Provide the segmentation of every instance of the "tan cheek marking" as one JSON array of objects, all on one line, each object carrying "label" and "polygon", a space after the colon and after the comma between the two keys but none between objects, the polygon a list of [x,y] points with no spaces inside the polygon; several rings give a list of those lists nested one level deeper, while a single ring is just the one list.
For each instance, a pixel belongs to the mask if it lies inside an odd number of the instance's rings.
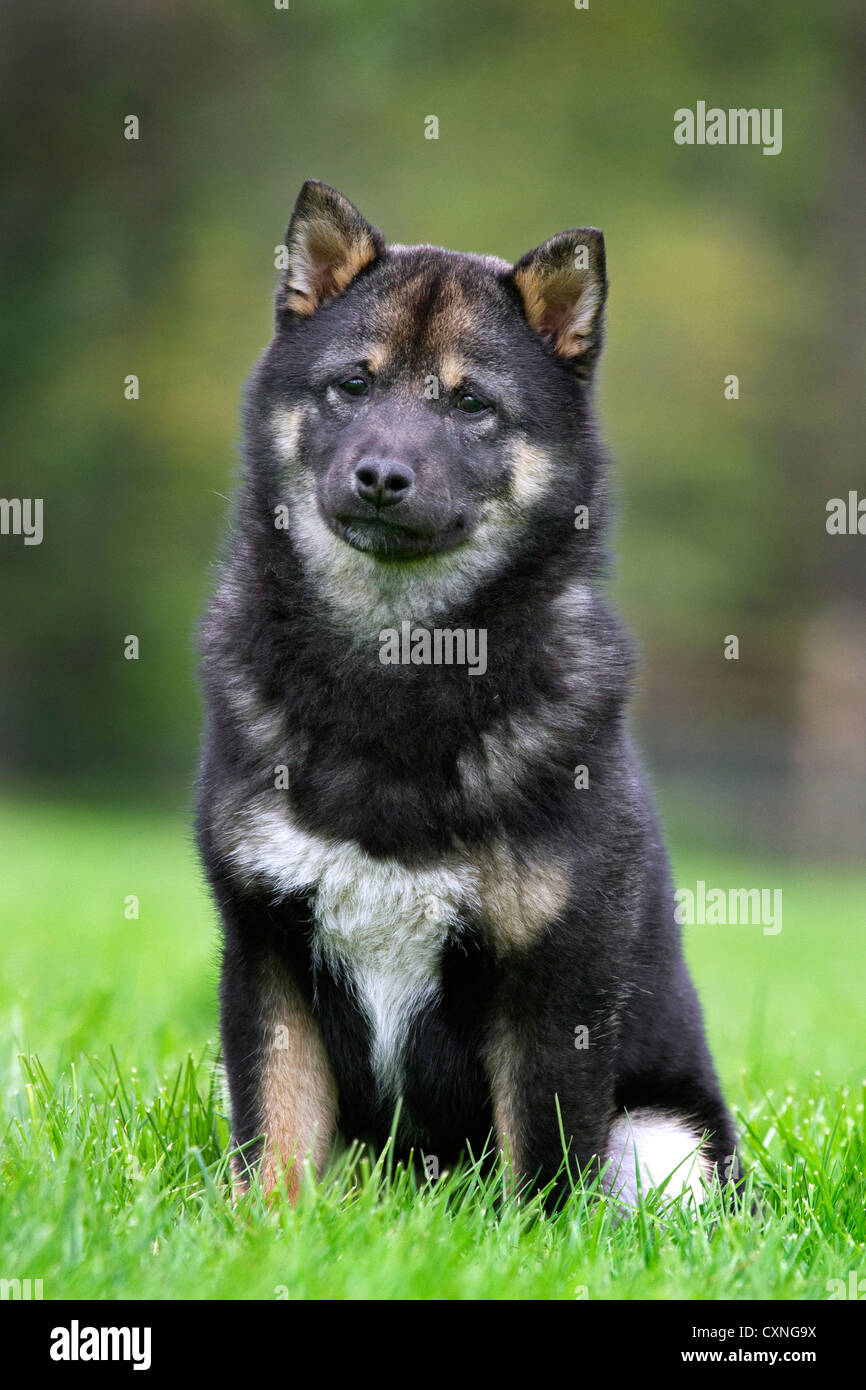
[{"label": "tan cheek marking", "polygon": [[293,459],[296,455],[304,411],[302,406],[291,408],[280,406],[273,413],[271,420],[271,429],[273,440],[282,459]]},{"label": "tan cheek marking", "polygon": [[479,859],[479,894],[484,914],[494,943],[500,950],[509,951],[520,950],[534,943],[550,923],[564,910],[570,895],[570,880],[565,870],[551,860],[537,860],[527,864],[519,864],[507,846],[500,842],[485,850]]},{"label": "tan cheek marking", "polygon": [[526,441],[519,441],[510,450],[511,472],[511,493],[515,502],[522,507],[530,506],[543,497],[549,489],[553,474],[552,460],[546,451]]},{"label": "tan cheek marking", "polygon": [[266,1193],[272,1190],[286,1166],[293,1163],[286,1179],[289,1200],[295,1203],[308,1154],[318,1170],[323,1166],[337,1123],[337,1090],[318,1024],[292,980],[276,965],[270,970],[263,997],[265,1039],[260,1096],[263,1129],[266,1137],[261,1179]]}]

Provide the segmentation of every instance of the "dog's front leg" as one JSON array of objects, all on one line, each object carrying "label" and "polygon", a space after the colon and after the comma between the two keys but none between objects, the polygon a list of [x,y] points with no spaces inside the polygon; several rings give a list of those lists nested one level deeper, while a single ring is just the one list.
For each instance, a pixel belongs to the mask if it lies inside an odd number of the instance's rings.
[{"label": "dog's front leg", "polygon": [[309,1157],[319,1170],[328,1152],[337,1121],[337,1089],[318,1023],[291,970],[274,950],[252,950],[230,937],[225,947],[221,988],[221,1024],[224,1058],[231,1096],[233,1143],[244,1148],[233,1164],[236,1189],[245,1190],[250,1172],[261,1158],[262,1185],[268,1194],[284,1179],[291,1202],[297,1199],[304,1166]]},{"label": "dog's front leg", "polygon": [[536,1190],[555,1181],[548,1203],[553,1207],[570,1189],[570,1181],[587,1168],[590,1181],[599,1169],[599,1157],[604,1155],[614,1102],[614,1076],[608,1012],[601,1002],[594,1007],[585,1001],[571,1009],[560,1006],[555,987],[532,1007],[525,988],[512,996],[515,1008],[504,1007],[497,1013],[489,1034],[487,1056],[495,1129],[499,1145],[507,1155],[515,1187],[527,1179]]}]

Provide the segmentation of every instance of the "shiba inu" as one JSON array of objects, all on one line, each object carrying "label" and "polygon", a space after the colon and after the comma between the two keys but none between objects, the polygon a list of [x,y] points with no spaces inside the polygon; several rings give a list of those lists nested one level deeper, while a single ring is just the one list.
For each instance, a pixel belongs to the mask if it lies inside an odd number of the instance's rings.
[{"label": "shiba inu", "polygon": [[[736,1141],[705,1040],[698,1000],[683,960],[665,848],[624,720],[632,663],[629,642],[598,590],[604,559],[605,461],[591,410],[607,286],[603,237],[595,228],[562,232],[516,262],[422,246],[390,245],[339,192],[312,180],[303,186],[288,229],[273,340],[251,378],[245,405],[245,470],[233,530],[202,636],[207,725],[198,796],[198,842],[224,925],[221,1024],[239,1182],[259,1163],[266,1189],[283,1180],[294,1198],[307,1160],[321,1166],[336,1135],[383,1144],[399,1102],[398,1144],[453,1163],[469,1143],[478,1154],[492,1135],[526,1185],[562,1182],[564,1151],[572,1171],[595,1171],[624,1200],[667,1180],[700,1196],[716,1175],[728,1179]],[[413,657],[418,634],[455,636],[438,660]]]}]

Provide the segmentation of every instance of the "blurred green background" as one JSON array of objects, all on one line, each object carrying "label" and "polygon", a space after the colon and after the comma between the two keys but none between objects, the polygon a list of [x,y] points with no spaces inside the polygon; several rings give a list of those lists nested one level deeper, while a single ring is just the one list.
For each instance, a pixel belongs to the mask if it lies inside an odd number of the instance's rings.
[{"label": "blurred green background", "polygon": [[[209,589],[236,467],[239,389],[270,333],[273,258],[301,181],[315,175],[341,188],[393,241],[427,241],[514,258],[561,228],[590,223],[605,230],[612,288],[599,405],[620,496],[613,589],[644,650],[635,722],[676,834],[803,854],[858,856],[866,827],[866,538],[826,534],[826,501],[866,482],[862,459],[863,268],[864,18],[853,4],[826,9],[803,0],[732,0],[724,6],[591,2],[479,0],[294,0],[285,12],[267,1],[47,2],[7,15],[1,83],[11,172],[4,191],[4,497],[44,497],[44,544],[0,536],[2,619],[0,738],[8,782],[43,795],[182,806],[188,802],[200,731],[193,630]],[[673,111],[701,99],[710,105],[783,108],[783,153],[766,158],[759,147],[676,146]],[[140,660],[123,660],[125,635],[140,637]],[[140,140],[123,139],[125,115],[140,117]],[[140,400],[124,400],[124,377],[140,376]],[[740,637],[740,661],[723,659],[726,635]],[[724,399],[724,377],[739,375],[740,400]],[[428,114],[440,118],[439,141],[423,138]]]}]

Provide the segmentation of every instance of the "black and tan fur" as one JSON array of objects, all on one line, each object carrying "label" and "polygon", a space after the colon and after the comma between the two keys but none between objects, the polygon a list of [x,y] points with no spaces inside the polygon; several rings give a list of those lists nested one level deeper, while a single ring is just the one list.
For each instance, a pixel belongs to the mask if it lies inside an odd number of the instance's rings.
[{"label": "black and tan fur", "polygon": [[[246,399],[246,466],[233,532],[203,634],[207,730],[199,793],[199,842],[223,920],[222,1032],[235,1140],[271,1187],[286,1164],[293,1195],[308,1157],[320,1167],[336,1134],[382,1144],[401,1101],[399,1142],[450,1163],[494,1134],[524,1178],[545,1184],[562,1166],[559,1109],[572,1171],[607,1163],[605,1183],[634,1191],[634,1142],[674,1138],[687,1153],[702,1141],[699,1174],[728,1173],[735,1139],[704,1039],[699,1005],[683,961],[665,852],[649,796],[629,742],[624,711],[631,673],[630,645],[599,592],[605,523],[604,459],[592,415],[592,381],[601,346],[606,283],[603,238],[594,228],[562,233],[514,265],[428,246],[391,248],[340,194],[313,181],[303,187],[287,234],[288,264],[277,295],[275,337],[253,375]],[[487,671],[472,676],[464,665],[383,665],[379,633],[403,623],[487,632]],[[658,1154],[640,1175],[662,1182]],[[590,526],[575,527],[575,508],[586,506]],[[588,768],[589,787],[574,786],[579,765]]]}]

